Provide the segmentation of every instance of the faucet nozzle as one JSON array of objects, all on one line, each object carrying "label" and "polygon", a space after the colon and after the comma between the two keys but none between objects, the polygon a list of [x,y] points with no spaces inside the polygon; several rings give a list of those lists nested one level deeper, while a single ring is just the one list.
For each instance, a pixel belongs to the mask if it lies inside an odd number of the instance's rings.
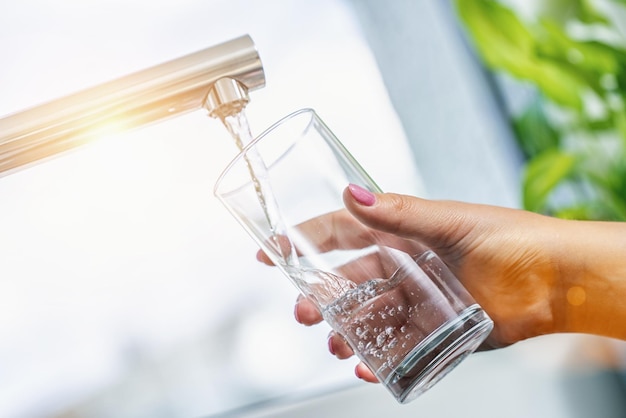
[{"label": "faucet nozzle", "polygon": [[227,117],[241,112],[249,102],[248,90],[243,84],[232,78],[228,77],[223,77],[216,81],[212,86],[204,102],[203,106],[208,111],[209,116],[223,120]]}]

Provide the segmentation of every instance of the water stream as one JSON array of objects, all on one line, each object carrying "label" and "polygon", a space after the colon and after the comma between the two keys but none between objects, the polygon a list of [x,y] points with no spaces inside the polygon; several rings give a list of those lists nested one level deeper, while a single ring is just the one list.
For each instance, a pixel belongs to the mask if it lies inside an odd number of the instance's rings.
[{"label": "water stream", "polygon": [[[253,147],[246,152],[244,158],[260,204],[271,232],[271,239],[274,246],[281,255],[287,267],[298,269],[299,265],[298,256],[294,245],[288,237],[287,228],[280,215],[275,196],[272,190],[266,165],[257,149]],[[223,123],[231,135],[237,147],[242,151],[253,139],[247,118],[243,110],[238,113],[225,117]]]},{"label": "water stream", "polygon": [[[244,159],[258,199],[271,232],[270,238],[272,245],[281,257],[281,264],[287,274],[302,293],[313,298],[320,306],[325,306],[338,298],[348,290],[356,287],[355,283],[343,277],[315,268],[307,268],[300,263],[299,256],[289,234],[280,212],[279,207],[272,189],[267,166],[256,148],[252,147],[245,152]],[[246,115],[243,110],[238,113],[224,118],[223,123],[231,135],[239,150],[243,150],[253,139]]]}]

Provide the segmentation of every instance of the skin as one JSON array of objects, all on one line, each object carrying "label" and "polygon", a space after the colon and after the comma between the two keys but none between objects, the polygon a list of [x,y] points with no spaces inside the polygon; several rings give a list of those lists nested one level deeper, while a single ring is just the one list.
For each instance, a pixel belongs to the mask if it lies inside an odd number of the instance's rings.
[{"label": "skin", "polygon": [[[411,196],[389,193],[372,195],[352,187],[346,189],[343,195],[346,211],[329,215],[335,217],[333,227],[329,229],[322,245],[326,251],[339,242],[363,246],[369,238],[386,239],[407,250],[429,247],[439,255],[493,320],[496,326],[481,349],[493,349],[507,346],[526,339],[553,333],[584,333],[626,340],[626,223],[563,220],[515,209],[447,201],[430,201]],[[300,297],[296,303],[294,315],[299,323],[309,326],[323,321],[320,313],[310,300]],[[332,332],[328,339],[329,350],[340,359],[349,358],[354,353],[341,337]],[[362,363],[355,370],[358,377],[369,382],[377,382],[372,372]],[[350,223],[368,227],[370,232],[346,238],[341,231],[354,231]],[[271,264],[261,252],[258,260]]]}]

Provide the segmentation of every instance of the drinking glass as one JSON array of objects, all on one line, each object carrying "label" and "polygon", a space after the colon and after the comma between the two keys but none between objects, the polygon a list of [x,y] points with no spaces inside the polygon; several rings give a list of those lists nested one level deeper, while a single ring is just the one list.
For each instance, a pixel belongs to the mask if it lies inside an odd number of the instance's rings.
[{"label": "drinking glass", "polygon": [[359,222],[345,209],[341,195],[348,184],[355,184],[373,192],[382,191],[312,109],[302,109],[283,118],[247,145],[225,169],[216,183],[214,193],[272,261],[290,280],[302,294],[313,301],[331,327],[344,338],[356,354],[400,403],[409,402],[431,387],[478,347],[493,329],[492,321],[437,255],[431,250],[404,239],[374,231]]}]

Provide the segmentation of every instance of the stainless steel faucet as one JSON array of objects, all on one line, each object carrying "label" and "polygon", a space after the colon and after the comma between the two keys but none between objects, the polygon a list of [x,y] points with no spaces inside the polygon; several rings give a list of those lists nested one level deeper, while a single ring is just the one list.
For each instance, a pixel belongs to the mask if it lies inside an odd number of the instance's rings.
[{"label": "stainless steel faucet", "polygon": [[162,64],[17,113],[0,118],[0,176],[6,175],[23,168],[84,144],[103,133],[121,131],[148,124],[205,107],[210,116],[222,119],[241,110],[249,101],[248,92],[265,86],[265,78],[262,64],[252,39],[246,35],[235,39]]}]

